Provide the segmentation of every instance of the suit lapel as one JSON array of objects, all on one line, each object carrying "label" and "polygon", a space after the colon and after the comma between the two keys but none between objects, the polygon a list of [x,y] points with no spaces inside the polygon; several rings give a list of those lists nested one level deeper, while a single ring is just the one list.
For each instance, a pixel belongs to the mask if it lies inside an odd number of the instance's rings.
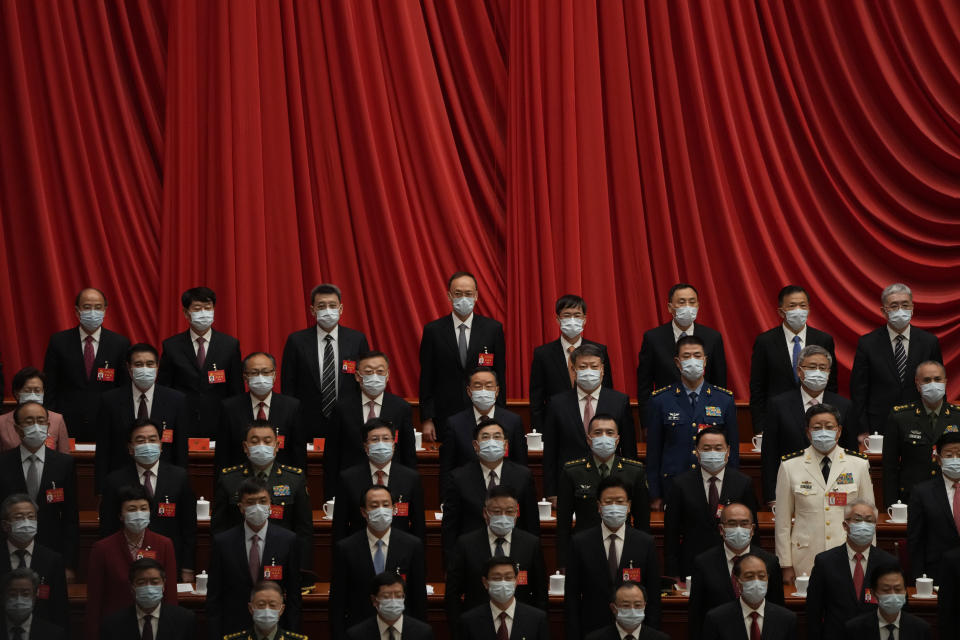
[{"label": "suit lapel", "polygon": [[[814,455],[810,455],[809,459],[805,459],[804,469],[809,477],[822,489],[826,492],[827,485],[823,478],[821,465],[822,461],[818,463]],[[831,461],[831,469],[830,473],[833,474],[835,465]]]},{"label": "suit lapel", "polygon": [[[941,517],[945,518],[946,522],[950,523],[951,528],[956,532],[956,524],[947,494],[946,487],[941,475],[935,476],[940,480],[934,483],[934,490],[938,507],[941,511]],[[960,534],[960,530],[956,533]]]},{"label": "suit lapel", "polygon": [[[567,395],[569,409],[567,413],[572,417],[573,432],[577,435],[574,436],[582,446],[587,446],[585,431],[580,411],[579,400],[579,395],[577,391],[573,389],[572,393]],[[597,404],[599,407],[599,400]]]},{"label": "suit lapel", "polygon": [[[889,334],[886,325],[881,328],[879,336],[880,346],[880,350],[887,365],[894,379],[899,381],[899,374],[894,356],[894,350],[893,345],[890,340]],[[908,362],[913,349],[910,349],[908,353]]]},{"label": "suit lapel", "polygon": [[[796,375],[793,372],[792,353],[786,348],[784,342],[785,336],[782,323],[777,329],[774,338],[775,352],[779,354],[776,358],[779,367],[784,374]],[[804,345],[809,344],[810,334],[809,326],[807,329],[807,341]]]},{"label": "suit lapel", "polygon": [[[459,332],[458,328],[460,323],[459,318],[455,321],[452,314],[446,316],[444,320],[440,325],[440,334],[441,343],[445,345],[448,351],[452,354],[458,368],[462,371],[463,368],[460,362],[459,353],[458,340]],[[475,315],[471,326],[470,339],[467,346],[467,357],[469,363],[470,346],[474,338],[474,334],[477,329],[476,317]]]},{"label": "suit lapel", "polygon": [[550,344],[554,345],[549,351],[549,356],[551,361],[550,366],[557,372],[564,372],[564,377],[571,382],[567,388],[576,388],[568,373],[569,369],[567,362],[567,355],[564,351],[562,343],[559,339]]}]

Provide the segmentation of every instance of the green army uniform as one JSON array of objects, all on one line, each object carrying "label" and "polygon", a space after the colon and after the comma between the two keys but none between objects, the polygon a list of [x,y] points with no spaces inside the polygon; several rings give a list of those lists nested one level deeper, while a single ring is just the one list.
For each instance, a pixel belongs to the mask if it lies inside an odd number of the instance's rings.
[{"label": "green army uniform", "polygon": [[884,434],[882,459],[883,475],[883,496],[886,507],[899,501],[908,504],[911,489],[914,485],[935,476],[939,468],[933,457],[933,449],[938,439],[946,432],[960,432],[960,406],[948,403],[944,400],[937,411],[931,415],[922,401],[895,406],[888,417]]},{"label": "green army uniform", "polygon": [[264,636],[257,633],[253,630],[247,630],[228,634],[223,636],[223,640],[309,640],[307,635],[283,630],[278,628],[273,636],[268,635]]}]

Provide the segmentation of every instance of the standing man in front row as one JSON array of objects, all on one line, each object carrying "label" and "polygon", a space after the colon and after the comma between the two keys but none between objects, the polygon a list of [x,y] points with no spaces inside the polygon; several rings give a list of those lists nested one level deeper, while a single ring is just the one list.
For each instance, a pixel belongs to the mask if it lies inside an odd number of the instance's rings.
[{"label": "standing man in front row", "polygon": [[482,582],[489,595],[489,603],[484,603],[464,613],[460,620],[457,636],[457,640],[500,640],[512,638],[523,638],[527,640],[546,640],[550,637],[546,613],[542,610],[518,601],[515,596],[518,578],[517,565],[510,556],[495,556],[486,561]]},{"label": "standing man in front row", "polygon": [[785,457],[779,468],[776,492],[778,515],[775,524],[776,552],[782,568],[784,584],[792,584],[796,575],[810,574],[817,554],[844,541],[843,508],[860,498],[873,503],[874,495],[867,455],[840,448],[837,443],[842,430],[839,413],[832,405],[821,404],[810,408],[806,414],[808,438],[812,444],[806,449]]},{"label": "standing man in front row", "polygon": [[[499,321],[473,313],[478,297],[478,283],[473,274],[459,270],[449,278],[447,296],[453,308],[452,315],[446,315],[425,325],[420,345],[420,379],[419,384],[420,416],[424,441],[444,440],[445,423],[449,417],[472,406],[467,394],[467,372],[478,366],[494,368],[500,388],[506,388],[506,351],[503,327]],[[497,403],[505,407],[505,398],[502,394]]]},{"label": "standing man in front row", "polygon": [[707,382],[705,376],[708,358],[703,340],[696,336],[686,336],[677,340],[674,363],[683,381],[661,389],[647,403],[644,425],[647,431],[647,469],[652,511],[660,510],[670,493],[675,475],[696,467],[695,440],[698,431],[709,426],[716,427],[725,433],[729,452],[728,467],[735,469],[739,467],[739,438],[736,417],[736,408],[732,392]]}]

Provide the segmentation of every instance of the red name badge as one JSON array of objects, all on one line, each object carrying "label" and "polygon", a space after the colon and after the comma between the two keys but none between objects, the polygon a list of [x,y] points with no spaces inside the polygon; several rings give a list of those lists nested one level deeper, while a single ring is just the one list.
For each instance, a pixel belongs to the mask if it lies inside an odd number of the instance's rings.
[{"label": "red name badge", "polygon": [[629,581],[638,582],[638,583],[642,581],[642,570],[639,568],[624,568],[622,571],[622,577],[623,581]]},{"label": "red name badge", "polygon": [[283,570],[282,565],[268,565],[263,567],[263,578],[267,580],[282,580],[283,576]]},{"label": "red name badge", "polygon": [[157,553],[153,550],[148,549],[146,550],[141,550],[137,552],[137,560],[147,558],[157,560]]},{"label": "red name badge", "polygon": [[164,429],[161,438],[161,443],[173,443],[174,439],[174,430],[170,429]]},{"label": "red name badge", "polygon": [[718,504],[715,515],[715,518],[719,520],[721,517],[722,512],[724,507],[724,505],[722,505]]},{"label": "red name badge", "polygon": [[55,439],[51,436],[48,436],[45,441],[45,445],[46,447],[51,449],[55,449],[56,447]]},{"label": "red name badge", "polygon": [[325,443],[325,438],[314,438],[313,442],[314,452],[323,452]]},{"label": "red name badge", "polygon": [[394,515],[396,516],[409,517],[409,502],[399,502],[394,505]]},{"label": "red name badge", "polygon": [[528,585],[528,574],[526,570],[522,570],[518,572],[517,584],[522,585]]},{"label": "red name badge", "polygon": [[278,447],[280,449],[284,449],[285,440],[285,436],[283,435],[277,435]]},{"label": "red name badge", "polygon": [[710,427],[714,425],[702,423],[696,425],[697,427],[698,432]]},{"label": "red name badge", "polygon": [[49,600],[50,596],[50,584],[40,584],[38,588],[37,595],[38,599],[43,600]]},{"label": "red name badge", "polygon": [[54,488],[46,490],[46,500],[48,504],[59,503],[64,502],[64,488]]},{"label": "red name badge", "polygon": [[480,353],[478,359],[478,366],[488,367],[492,367],[494,362],[494,354],[490,353]]},{"label": "red name badge", "polygon": [[70,452],[75,452],[76,450],[76,439],[71,437],[72,438],[68,438],[69,448]]},{"label": "red name badge", "polygon": [[115,369],[111,368],[98,368],[97,373],[97,380],[101,382],[113,382],[115,379]]},{"label": "red name badge", "polygon": [[284,511],[284,505],[271,505],[269,519],[282,519]]},{"label": "red name badge", "polygon": [[864,602],[874,604],[878,602],[873,598],[871,590],[868,588],[864,590]]},{"label": "red name badge", "polygon": [[210,451],[210,438],[188,438],[188,447],[189,451]]},{"label": "red name badge", "polygon": [[342,373],[354,374],[356,371],[356,361],[348,360],[342,360]]},{"label": "red name badge", "polygon": [[222,370],[215,369],[208,371],[208,384],[216,384],[225,383],[226,381],[225,371]]},{"label": "red name badge", "polygon": [[843,492],[828,492],[827,495],[828,504],[831,506],[847,506],[847,493]]},{"label": "red name badge", "polygon": [[159,516],[164,517],[175,517],[176,513],[176,503],[163,502],[158,504],[158,508],[157,512]]}]

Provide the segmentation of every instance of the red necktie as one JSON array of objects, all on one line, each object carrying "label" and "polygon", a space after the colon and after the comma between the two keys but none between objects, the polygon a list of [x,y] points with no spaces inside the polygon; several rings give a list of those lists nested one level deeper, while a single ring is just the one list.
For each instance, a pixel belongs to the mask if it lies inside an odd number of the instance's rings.
[{"label": "red necktie", "polygon": [[249,555],[249,569],[252,582],[255,584],[260,580],[260,566],[261,562],[260,555],[260,551],[258,546],[259,538],[257,535],[253,535],[251,541],[251,545]]},{"label": "red necktie", "polygon": [[154,496],[154,488],[151,481],[152,472],[149,470],[145,470],[143,477],[144,481],[143,486],[148,496],[152,499]]},{"label": "red necktie", "polygon": [[145,615],[143,619],[143,629],[141,637],[141,640],[154,640],[154,636],[152,624],[153,615]]},{"label": "red necktie", "polygon": [[196,358],[197,368],[202,371],[205,362],[206,356],[206,351],[204,345],[206,341],[204,337],[198,337],[196,343],[197,341],[197,351]]},{"label": "red necktie", "polygon": [[861,598],[864,578],[864,573],[862,563],[863,557],[859,552],[854,555],[855,568],[854,566],[853,579],[858,602]]},{"label": "red necktie", "polygon": [[258,408],[256,420],[267,420],[264,408],[266,403],[260,401],[257,406]]},{"label": "red necktie", "polygon": [[594,412],[592,395],[588,394],[585,398],[585,403],[583,417],[583,423],[585,431],[589,433],[589,425],[594,415]]},{"label": "red necktie", "polygon": [[377,418],[375,411],[375,402],[372,400],[367,403],[368,409],[367,421]]},{"label": "red necktie", "polygon": [[717,510],[720,500],[717,485],[718,478],[712,475],[709,479],[709,492],[708,496],[711,518],[716,518]]},{"label": "red necktie", "polygon": [[759,616],[759,612],[753,611],[750,615],[752,619],[750,635],[750,640],[761,640],[762,636],[758,621]]},{"label": "red necktie", "polygon": [[954,522],[958,532],[960,532],[960,481],[954,482],[953,486],[954,490],[953,505]]},{"label": "red necktie", "polygon": [[502,611],[499,616],[500,624],[497,633],[497,640],[509,640],[509,635],[506,622],[507,614],[505,611]]},{"label": "red necktie", "polygon": [[88,335],[85,339],[84,354],[84,364],[87,378],[90,379],[95,361],[95,355],[93,343],[94,339],[93,337]]},{"label": "red necktie", "polygon": [[[731,571],[730,576],[733,590],[735,597],[739,598],[741,594],[740,584],[732,570]],[[735,566],[741,556],[737,555],[733,557],[733,565]]]},{"label": "red necktie", "polygon": [[386,486],[386,476],[383,470],[376,470],[376,484]]}]

